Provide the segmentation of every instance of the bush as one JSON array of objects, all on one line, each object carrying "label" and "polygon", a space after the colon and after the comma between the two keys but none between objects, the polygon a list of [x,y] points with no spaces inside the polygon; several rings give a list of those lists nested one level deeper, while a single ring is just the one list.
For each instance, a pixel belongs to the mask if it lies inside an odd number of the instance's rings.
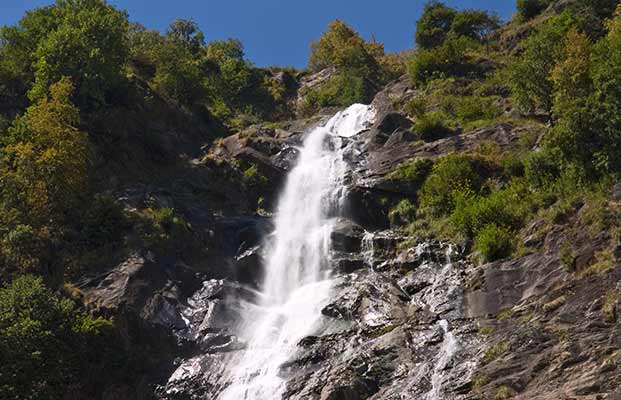
[{"label": "bush", "polygon": [[516,229],[520,227],[523,219],[522,212],[518,207],[521,199],[516,196],[512,196],[511,191],[507,190],[494,191],[489,197],[477,196],[473,197],[461,195],[457,199],[455,209],[451,216],[451,221],[454,225],[457,231],[469,237],[475,237],[486,226],[493,224],[504,227],[512,228]]},{"label": "bush", "polygon": [[549,4],[549,0],[517,0],[517,11],[520,16],[525,20],[529,20],[540,14]]},{"label": "bush", "polygon": [[421,117],[426,113],[427,105],[425,99],[420,97],[416,97],[405,104],[404,109],[405,112],[408,116],[417,118]]},{"label": "bush", "polygon": [[414,158],[399,164],[391,173],[387,175],[387,178],[395,180],[407,180],[419,183],[425,179],[431,171],[434,162],[429,159]]},{"label": "bush", "polygon": [[154,251],[167,251],[172,250],[180,252],[193,244],[191,239],[191,226],[180,216],[176,216],[173,208],[163,208],[153,209],[149,208],[145,212],[138,216],[137,228],[145,244]]},{"label": "bush", "polygon": [[493,223],[482,228],[475,238],[474,250],[480,253],[482,262],[490,262],[506,258],[510,256],[514,249],[515,234],[508,228],[504,227],[499,227]]},{"label": "bush", "polygon": [[373,93],[373,91],[366,80],[355,73],[349,73],[340,73],[334,77],[327,83],[311,91],[306,96],[302,109],[303,113],[310,113],[324,107],[331,107],[335,106],[344,107],[357,103],[365,103],[369,101]]},{"label": "bush", "polygon": [[250,187],[257,188],[265,187],[268,183],[267,177],[262,174],[258,169],[256,165],[252,165],[252,166],[244,171],[243,176],[243,180],[246,185]]},{"label": "bush", "polygon": [[454,210],[456,201],[459,196],[468,196],[479,192],[483,180],[481,176],[477,171],[477,164],[471,156],[460,154],[450,154],[439,160],[434,166],[431,173],[422,187],[419,196],[419,200],[421,208],[429,210],[434,216],[448,215]]},{"label": "bush", "polygon": [[388,216],[391,223],[391,225],[404,225],[413,221],[416,213],[416,209],[409,199],[404,199],[399,202],[395,207],[391,209]]},{"label": "bush", "polygon": [[540,188],[549,185],[557,179],[561,173],[560,158],[557,151],[553,149],[546,149],[548,150],[536,151],[527,156],[524,162],[524,167],[526,180],[532,185],[537,188]]},{"label": "bush", "polygon": [[474,66],[468,63],[466,57],[466,52],[477,45],[472,39],[462,36],[458,37],[452,36],[445,40],[441,46],[428,49],[419,49],[410,59],[408,65],[408,72],[411,82],[415,84],[423,84],[427,82],[431,79],[440,79],[452,76],[465,76],[474,69]]},{"label": "bush", "polygon": [[453,133],[453,130],[446,125],[446,121],[448,118],[444,113],[438,112],[433,112],[429,113],[426,113],[417,119],[411,130],[421,139],[425,141],[432,141],[449,136]]},{"label": "bush", "polygon": [[463,97],[456,102],[455,109],[455,114],[459,121],[463,124],[481,120],[492,120],[502,115],[502,109],[497,104],[497,98],[493,97],[485,97],[471,96],[469,97]]}]

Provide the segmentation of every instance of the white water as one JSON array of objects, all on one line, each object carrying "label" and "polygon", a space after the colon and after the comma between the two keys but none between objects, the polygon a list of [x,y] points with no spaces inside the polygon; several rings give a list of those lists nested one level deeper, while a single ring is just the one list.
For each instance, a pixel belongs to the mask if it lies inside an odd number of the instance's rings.
[{"label": "white water", "polygon": [[280,399],[285,389],[285,382],[279,375],[279,367],[295,353],[298,342],[303,338],[316,332],[321,316],[320,312],[329,299],[332,283],[330,279],[330,235],[333,229],[334,219],[343,205],[346,188],[342,185],[347,165],[343,159],[342,141],[339,137],[351,137],[367,127],[375,113],[370,106],[354,105],[346,110],[335,115],[327,124],[312,131],[303,143],[297,165],[290,172],[283,192],[280,197],[275,222],[275,230],[268,244],[264,280],[259,304],[248,309],[244,318],[245,325],[240,334],[247,343],[247,348],[238,363],[231,370],[231,383],[220,395],[220,400],[265,400]]},{"label": "white water", "polygon": [[442,319],[439,324],[443,332],[443,336],[444,338],[441,346],[438,360],[436,362],[431,379],[432,389],[427,393],[426,400],[438,400],[442,399],[441,392],[444,376],[444,371],[447,367],[455,354],[458,350],[458,342],[455,336],[449,329],[448,321]]}]

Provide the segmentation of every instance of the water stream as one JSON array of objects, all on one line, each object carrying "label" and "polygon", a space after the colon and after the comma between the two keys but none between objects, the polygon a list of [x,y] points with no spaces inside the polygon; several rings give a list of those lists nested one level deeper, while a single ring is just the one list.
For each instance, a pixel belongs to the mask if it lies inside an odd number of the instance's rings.
[{"label": "water stream", "polygon": [[354,105],[332,117],[325,125],[313,130],[306,138],[301,148],[297,164],[290,172],[283,192],[280,197],[275,220],[275,230],[268,240],[267,246],[264,278],[259,299],[256,303],[247,305],[242,317],[243,323],[239,335],[246,344],[246,350],[230,369],[230,385],[218,396],[222,400],[257,400],[280,399],[285,389],[285,382],[279,374],[279,367],[295,353],[299,340],[316,332],[321,321],[321,310],[329,300],[333,283],[331,279],[330,239],[335,220],[343,206],[347,187],[343,183],[347,168],[343,155],[345,148],[343,138],[350,137],[365,129],[374,117],[373,108],[362,105]]}]

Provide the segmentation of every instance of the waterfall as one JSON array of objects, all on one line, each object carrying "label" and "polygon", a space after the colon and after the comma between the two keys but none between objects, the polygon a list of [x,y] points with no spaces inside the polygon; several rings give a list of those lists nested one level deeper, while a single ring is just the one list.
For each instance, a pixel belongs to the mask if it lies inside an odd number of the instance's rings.
[{"label": "waterfall", "polygon": [[285,382],[279,374],[280,366],[294,355],[299,340],[315,333],[321,321],[321,310],[328,301],[332,285],[330,278],[330,238],[335,219],[342,207],[346,192],[343,182],[347,167],[344,158],[343,137],[351,137],[367,127],[375,115],[371,106],[354,105],[330,118],[326,124],[315,129],[307,136],[301,148],[297,164],[289,173],[284,190],[280,197],[275,217],[275,231],[268,239],[263,283],[258,303],[250,306],[244,311],[243,324],[240,335],[247,345],[242,355],[230,368],[230,383],[220,396],[221,400],[269,400],[281,398],[285,388]]},{"label": "waterfall", "polygon": [[444,371],[451,361],[454,355],[458,350],[458,343],[456,338],[453,333],[449,330],[449,325],[447,320],[440,320],[439,324],[442,330],[443,336],[443,341],[440,349],[439,356],[436,362],[431,379],[432,390],[426,396],[426,400],[438,400],[442,399],[441,392],[443,381],[445,377]]}]

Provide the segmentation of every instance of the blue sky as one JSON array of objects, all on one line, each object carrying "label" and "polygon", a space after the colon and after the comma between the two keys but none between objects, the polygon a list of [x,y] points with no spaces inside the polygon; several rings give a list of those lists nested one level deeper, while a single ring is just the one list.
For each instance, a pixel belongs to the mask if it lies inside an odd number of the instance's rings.
[{"label": "blue sky", "polygon": [[[291,65],[302,68],[308,61],[310,42],[318,38],[331,20],[339,18],[350,24],[368,40],[373,34],[377,40],[383,42],[388,51],[397,51],[412,47],[416,21],[422,10],[425,0],[309,0],[304,1],[290,0],[107,0],[111,4],[128,11],[132,21],[137,21],[150,28],[165,31],[168,24],[176,18],[191,18],[198,22],[208,40],[236,37],[244,43],[247,57],[259,66],[280,65]],[[1,0],[0,25],[15,24],[26,10],[39,6],[50,4],[53,0]],[[446,0],[447,4],[459,8],[482,8],[494,11],[504,19],[509,19],[515,9],[515,0]]]}]

